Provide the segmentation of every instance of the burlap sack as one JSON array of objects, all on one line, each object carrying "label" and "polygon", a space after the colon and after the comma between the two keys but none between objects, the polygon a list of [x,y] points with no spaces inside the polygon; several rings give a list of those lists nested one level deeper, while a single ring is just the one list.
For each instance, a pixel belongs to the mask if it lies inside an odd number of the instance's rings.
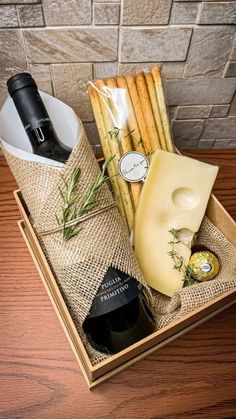
[{"label": "burlap sack", "polygon": [[[57,227],[56,216],[61,216],[62,199],[59,192],[59,187],[63,189],[64,182],[62,178],[68,180],[74,168],[79,166],[81,170],[78,186],[79,195],[78,206],[84,195],[99,173],[99,168],[82,125],[79,121],[81,133],[68,161],[63,168],[52,167],[36,162],[24,160],[14,156],[2,147],[4,154],[22,192],[23,196],[31,215],[31,221],[54,274],[64,299],[88,350],[92,363],[98,362],[105,357],[91,348],[84,335],[81,326],[88,313],[94,298],[109,266],[112,266],[134,277],[144,284],[144,281],[129,241],[128,235],[119,214],[117,207],[112,208],[94,216],[81,224],[81,231],[75,236],[67,241],[63,241],[61,232],[42,236],[37,233]],[[98,208],[114,201],[108,186],[104,185],[100,191]]]}]

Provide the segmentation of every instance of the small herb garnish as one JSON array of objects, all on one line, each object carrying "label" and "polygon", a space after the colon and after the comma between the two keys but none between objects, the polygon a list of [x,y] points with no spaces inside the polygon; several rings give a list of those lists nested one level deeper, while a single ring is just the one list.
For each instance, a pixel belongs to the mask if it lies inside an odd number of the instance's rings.
[{"label": "small herb garnish", "polygon": [[[117,139],[120,141],[121,141],[128,137],[132,140],[132,138],[131,134],[135,131],[134,129],[130,131],[131,130],[128,130],[128,134],[127,134],[122,137],[121,135],[121,131],[124,129],[120,128],[114,126],[114,131],[108,131],[109,137],[110,135],[110,140]],[[119,137],[121,138],[118,138]]]},{"label": "small herb garnish", "polygon": [[116,139],[118,137],[121,130],[120,128],[116,127],[114,127],[114,131],[108,131],[108,133],[110,137],[111,141],[113,138]]},{"label": "small herb garnish", "polygon": [[79,208],[76,207],[76,202],[79,196],[78,194],[77,187],[81,171],[79,167],[76,167],[73,171],[71,176],[67,183],[63,177],[65,190],[58,188],[63,201],[62,210],[62,216],[60,220],[56,215],[57,224],[62,225],[62,235],[64,240],[68,240],[77,234],[80,230],[79,221],[71,226],[65,226],[68,222],[76,219],[83,216],[91,211],[97,206],[99,202],[98,197],[98,193],[102,185],[110,179],[109,176],[105,176],[105,172],[108,166],[115,156],[113,156],[105,160],[103,164],[101,173],[97,177],[91,185],[85,195],[81,203]]},{"label": "small herb garnish", "polygon": [[143,138],[142,140],[141,136],[137,143],[137,145],[141,145],[143,149],[145,156],[147,157],[153,154],[155,152],[151,150],[146,149],[148,148],[144,145]]},{"label": "small herb garnish", "polygon": [[178,238],[178,234],[181,230],[182,229],[177,229],[171,228],[168,232],[172,235],[172,239],[168,242],[172,247],[168,254],[172,259],[173,261],[173,269],[178,270],[178,271],[183,273],[183,276],[184,286],[187,286],[192,285],[200,282],[192,278],[192,269],[184,264],[183,259],[183,257],[178,255],[177,251],[175,249],[175,245],[177,245],[180,241]]},{"label": "small herb garnish", "polygon": [[[128,134],[122,137],[121,132],[122,132],[122,128],[119,128],[114,126],[114,130],[112,130],[108,131],[108,133],[111,141],[112,140],[118,140],[122,142],[122,140],[125,140],[128,136],[130,139],[132,143],[133,141],[132,134],[134,133],[135,129],[131,130],[128,129]],[[152,155],[155,152],[152,150],[148,150],[141,137],[140,137],[138,141],[137,140],[137,145],[139,145],[142,147],[144,155],[147,157]]]},{"label": "small herb garnish", "polygon": [[180,242],[180,240],[178,240],[178,232],[181,231],[173,228],[172,227],[169,231],[169,234],[170,232],[172,236],[172,240],[167,243],[170,244],[171,244],[172,248],[168,253],[171,257],[174,263],[173,268],[174,269],[179,271],[180,272],[182,271],[183,265],[183,258],[182,256],[178,256],[177,252],[174,250],[174,246]]}]

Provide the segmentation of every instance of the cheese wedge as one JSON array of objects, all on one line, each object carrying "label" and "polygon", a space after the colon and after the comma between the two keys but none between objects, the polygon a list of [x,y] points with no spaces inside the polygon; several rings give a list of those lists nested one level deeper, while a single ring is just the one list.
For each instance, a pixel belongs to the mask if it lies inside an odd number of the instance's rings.
[{"label": "cheese wedge", "polygon": [[191,246],[194,235],[198,231],[205,212],[211,191],[218,172],[218,167],[197,161],[197,160],[164,151],[158,150],[153,156],[146,180],[143,188],[135,218],[135,253],[145,279],[151,287],[168,296],[172,296],[174,292],[182,287],[184,274],[182,270],[174,269],[174,262],[169,253],[172,249],[170,242],[173,238],[169,230],[173,229],[180,230],[178,237],[179,243],[174,245],[174,250],[178,256],[183,258],[183,269],[188,263],[191,253]]}]

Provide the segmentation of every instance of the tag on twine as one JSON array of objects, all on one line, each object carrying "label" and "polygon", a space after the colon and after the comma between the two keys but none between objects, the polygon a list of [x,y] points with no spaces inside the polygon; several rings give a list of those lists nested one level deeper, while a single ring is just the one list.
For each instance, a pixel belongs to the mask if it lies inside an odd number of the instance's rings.
[{"label": "tag on twine", "polygon": [[128,182],[135,182],[144,181],[147,174],[148,169],[149,165],[149,161],[145,155],[139,152],[135,151],[131,151],[124,154],[119,161],[119,163],[118,167],[119,173],[122,177],[122,178]]}]

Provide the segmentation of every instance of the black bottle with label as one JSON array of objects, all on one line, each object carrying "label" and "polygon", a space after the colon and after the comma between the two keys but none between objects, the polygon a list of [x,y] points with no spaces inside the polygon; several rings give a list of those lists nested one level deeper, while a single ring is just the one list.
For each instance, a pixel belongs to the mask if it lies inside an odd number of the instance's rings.
[{"label": "black bottle with label", "polygon": [[83,328],[92,346],[99,351],[111,354],[117,353],[122,350],[152,333],[155,329],[155,322],[143,286],[134,278],[112,267],[109,267],[92,305],[90,312],[83,324]]},{"label": "black bottle with label", "polygon": [[[112,354],[118,352],[150,334],[155,330],[155,322],[143,286],[134,278],[112,267],[109,267],[91,307],[90,312],[83,324],[83,328],[92,346],[99,351]],[[35,154],[55,160],[63,163],[68,159],[70,152],[61,146],[51,121],[44,104],[40,96],[35,82],[29,73],[21,73],[15,75],[9,79],[7,83],[9,92],[13,100],[26,132],[32,145],[33,151]]]},{"label": "black bottle with label", "polygon": [[47,158],[61,162],[65,162],[69,158],[70,151],[61,144],[57,136],[47,111],[38,91],[37,85],[32,77],[29,73],[20,73],[11,77],[7,82],[8,90],[14,102],[16,108],[29,139],[33,149],[33,153]]}]

